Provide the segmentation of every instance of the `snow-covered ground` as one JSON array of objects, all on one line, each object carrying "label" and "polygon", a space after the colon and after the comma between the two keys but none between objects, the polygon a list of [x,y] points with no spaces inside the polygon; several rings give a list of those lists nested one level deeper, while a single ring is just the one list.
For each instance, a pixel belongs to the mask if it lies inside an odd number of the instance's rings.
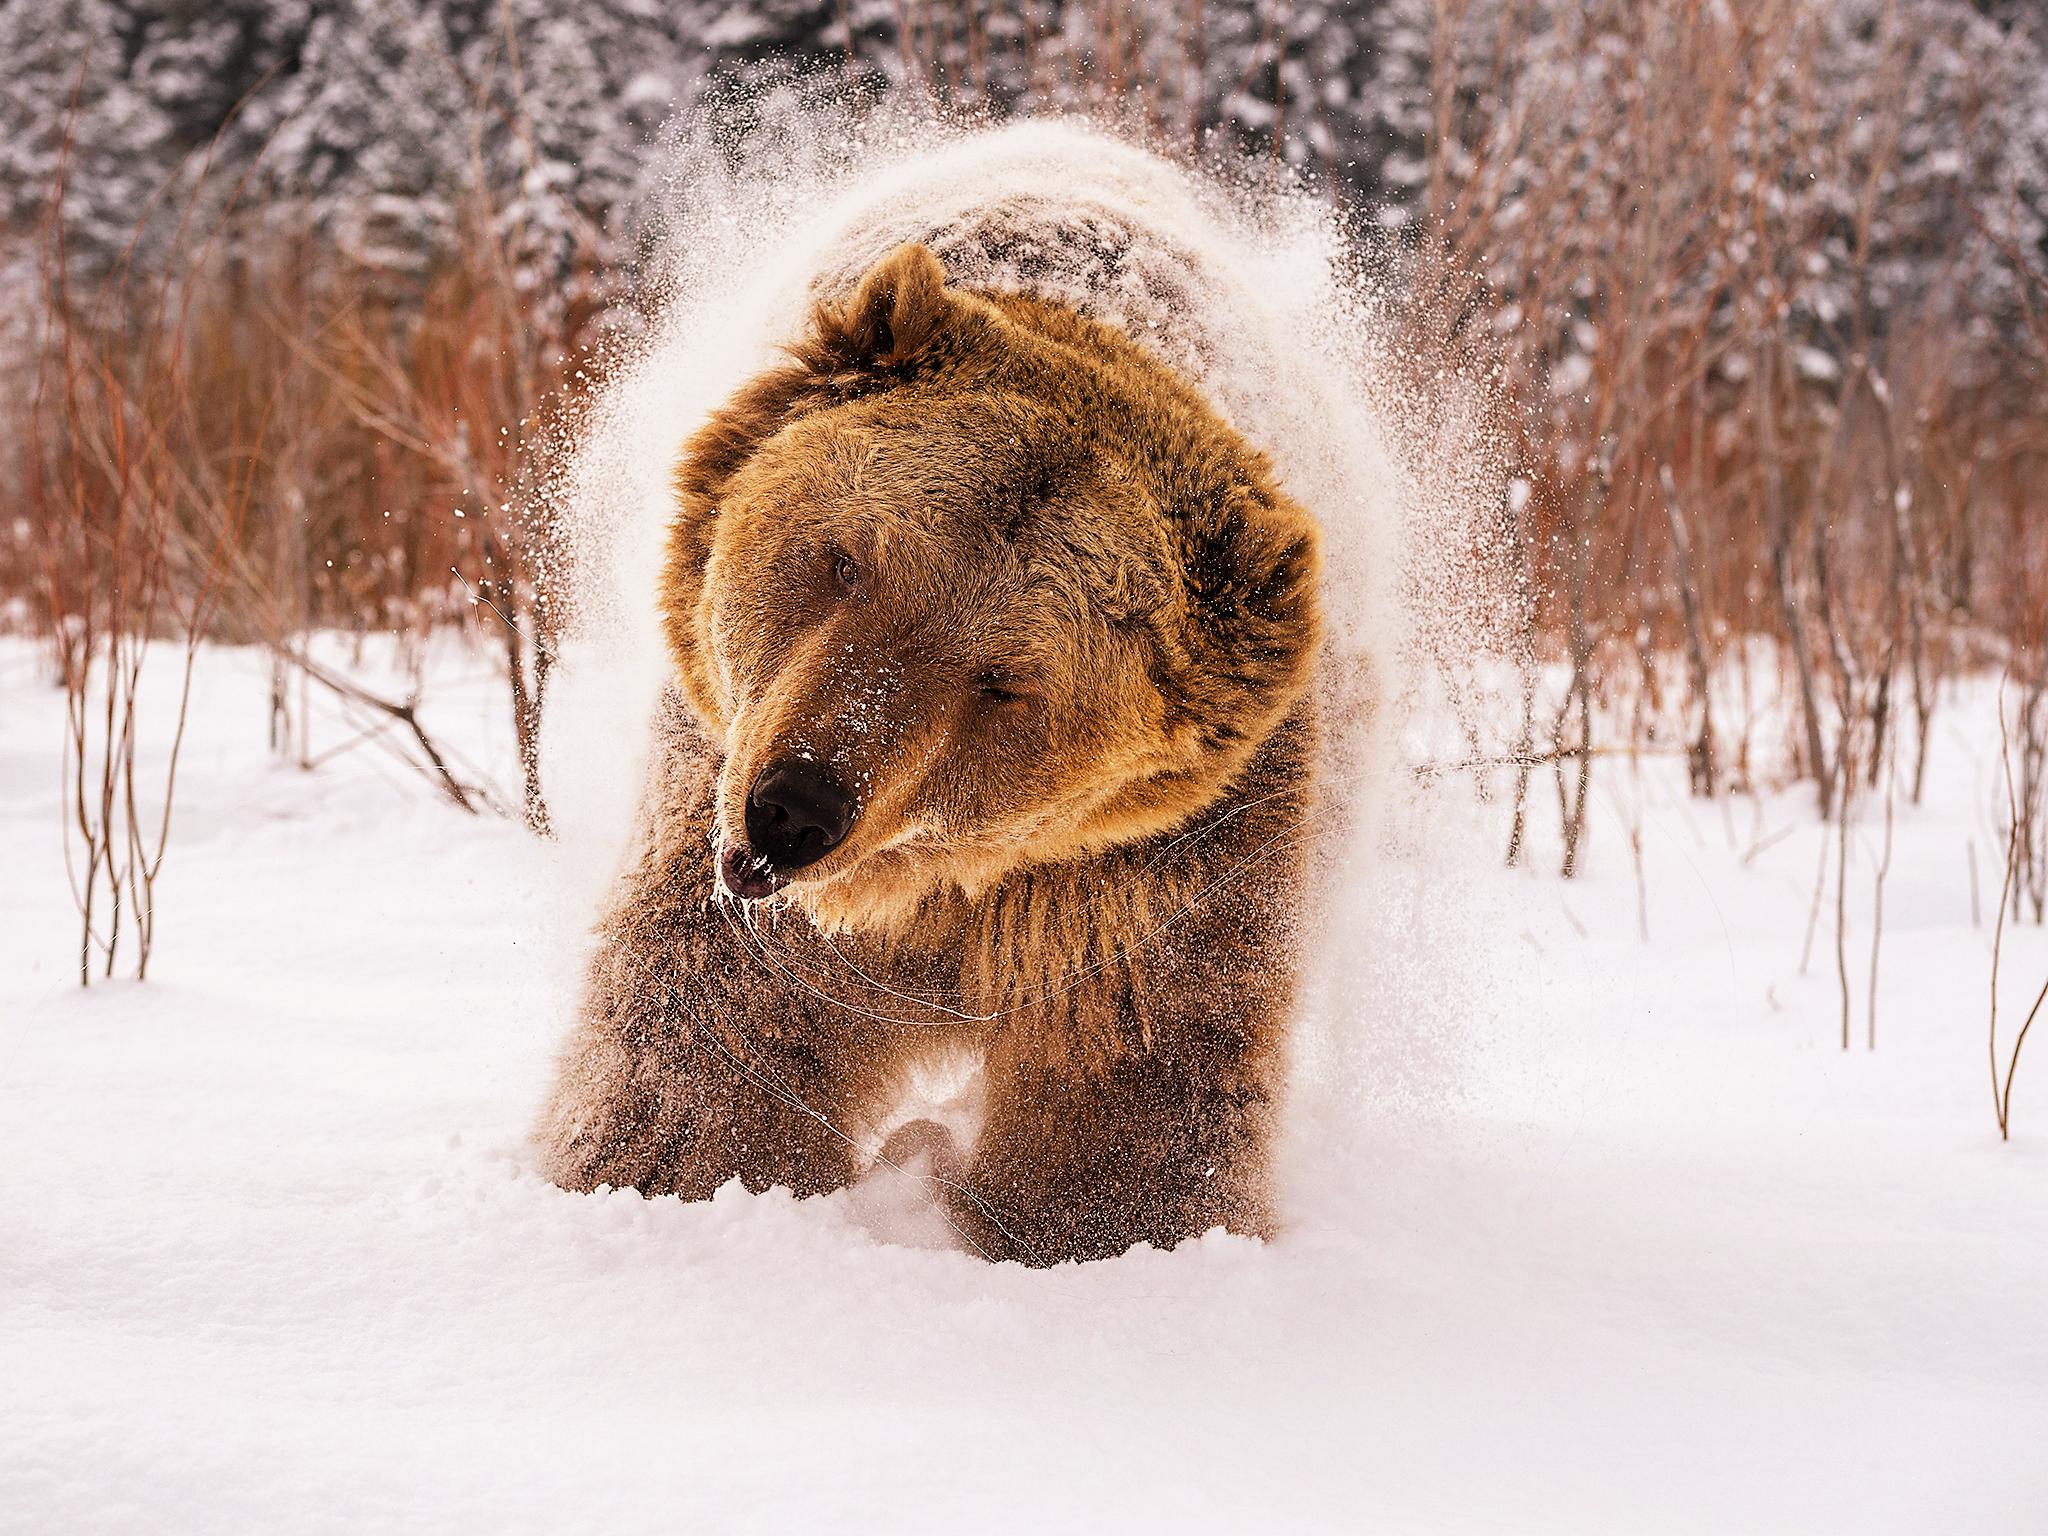
[{"label": "snow-covered ground", "polygon": [[[462,816],[372,743],[303,773],[265,750],[263,664],[241,651],[202,658],[151,981],[75,986],[76,933],[58,837],[59,697],[26,643],[0,643],[0,1531],[851,1531],[1134,1530],[2043,1533],[2048,1520],[2048,1041],[2020,1069],[2010,1145],[1994,1129],[1984,1035],[1996,841],[1996,758],[1982,689],[1944,708],[1926,809],[1901,809],[1885,908],[1877,1050],[1863,1048],[1869,896],[1882,825],[1867,817],[1851,850],[1850,954],[1857,1048],[1842,1052],[1830,920],[1798,973],[1822,837],[1805,794],[1718,807],[1687,801],[1676,764],[1603,765],[1594,840],[1582,879],[1495,870],[1500,816],[1448,791],[1337,911],[1338,981],[1316,1008],[1288,1158],[1288,1231],[1266,1246],[1217,1234],[1179,1250],[1039,1273],[889,1239],[873,1200],[723,1193],[707,1205],[561,1193],[535,1177],[523,1140],[559,1030],[585,875],[506,820]],[[439,656],[428,716],[464,756],[509,783],[503,707],[484,655]],[[2028,925],[2006,935],[2008,1033],[2048,970],[2048,936]],[[1641,807],[1644,911],[1627,840]],[[348,729],[323,713],[313,750],[341,745]],[[1984,925],[1972,925],[1971,841]]]}]

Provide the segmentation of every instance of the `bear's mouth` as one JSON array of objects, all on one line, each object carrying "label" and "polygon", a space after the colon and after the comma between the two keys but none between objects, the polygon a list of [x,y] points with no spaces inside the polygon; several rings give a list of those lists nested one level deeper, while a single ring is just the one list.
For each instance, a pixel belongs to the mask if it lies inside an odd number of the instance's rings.
[{"label": "bear's mouth", "polygon": [[787,877],[778,873],[761,857],[742,844],[735,843],[727,846],[721,854],[718,865],[719,882],[728,893],[744,901],[760,900],[782,889]]},{"label": "bear's mouth", "polygon": [[[748,904],[777,896],[808,895],[828,889],[841,887],[858,872],[872,867],[871,850],[854,853],[838,848],[831,857],[793,869],[779,867],[741,840],[724,841],[715,856],[715,888],[721,893]],[[915,834],[899,835],[898,843],[915,840]]]}]

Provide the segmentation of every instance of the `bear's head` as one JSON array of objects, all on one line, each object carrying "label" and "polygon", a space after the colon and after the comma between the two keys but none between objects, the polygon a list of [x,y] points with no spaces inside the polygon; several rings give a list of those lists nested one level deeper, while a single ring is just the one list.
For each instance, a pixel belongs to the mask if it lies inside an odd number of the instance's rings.
[{"label": "bear's head", "polygon": [[887,928],[949,888],[972,898],[1023,866],[1075,858],[1172,829],[1215,800],[1305,691],[1319,637],[1319,541],[1312,518],[1278,490],[1272,468],[1191,389],[1122,334],[1045,300],[949,289],[937,258],[913,243],[878,262],[843,302],[819,303],[788,361],[746,384],[684,447],[662,587],[664,625],[687,703],[723,750],[716,802],[719,877],[725,891],[748,900],[783,891],[824,927]]}]

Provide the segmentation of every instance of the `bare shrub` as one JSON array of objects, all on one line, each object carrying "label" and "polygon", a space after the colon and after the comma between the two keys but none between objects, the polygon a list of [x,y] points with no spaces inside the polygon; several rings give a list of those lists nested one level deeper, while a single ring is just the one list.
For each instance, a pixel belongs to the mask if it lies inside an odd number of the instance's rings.
[{"label": "bare shrub", "polygon": [[[64,168],[61,162],[45,222],[38,340],[23,424],[20,503],[40,547],[38,592],[65,696],[65,859],[80,917],[79,980],[113,975],[125,937],[132,941],[137,978],[146,977],[156,938],[156,885],[166,856],[196,648],[212,623],[223,591],[226,559],[248,510],[251,445],[263,436],[263,423],[231,411],[224,418],[194,385],[195,318],[191,292],[166,273],[144,281],[125,263],[83,292],[73,287],[64,242]],[[144,671],[160,642],[177,656],[176,710],[161,763],[142,768],[139,709]],[[189,214],[174,236],[180,251],[208,244],[192,230]]]}]

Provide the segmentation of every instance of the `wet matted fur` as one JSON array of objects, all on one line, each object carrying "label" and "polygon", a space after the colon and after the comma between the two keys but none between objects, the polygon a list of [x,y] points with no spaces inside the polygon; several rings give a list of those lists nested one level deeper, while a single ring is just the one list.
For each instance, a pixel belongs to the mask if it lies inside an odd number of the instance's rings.
[{"label": "wet matted fur", "polygon": [[[582,1007],[540,1135],[549,1174],[567,1187],[619,1186],[702,1199],[730,1178],[812,1194],[846,1185],[881,1155],[907,1093],[934,1059],[978,1061],[979,1126],[941,1162],[937,1189],[961,1235],[984,1254],[1044,1264],[1175,1242],[1216,1225],[1254,1234],[1270,1230],[1269,1163],[1298,958],[1317,734],[1310,685],[1319,638],[1319,540],[1312,518],[1280,491],[1272,468],[1195,391],[1124,334],[1038,297],[961,292],[923,245],[906,245],[872,268],[844,302],[819,304],[787,362],[745,385],[684,447],[660,601],[676,679],[667,696],[637,855],[604,916]],[[791,759],[824,764],[853,789],[859,812],[846,839],[764,901],[743,905],[721,890],[717,854],[745,838],[745,798],[765,768]]]}]

